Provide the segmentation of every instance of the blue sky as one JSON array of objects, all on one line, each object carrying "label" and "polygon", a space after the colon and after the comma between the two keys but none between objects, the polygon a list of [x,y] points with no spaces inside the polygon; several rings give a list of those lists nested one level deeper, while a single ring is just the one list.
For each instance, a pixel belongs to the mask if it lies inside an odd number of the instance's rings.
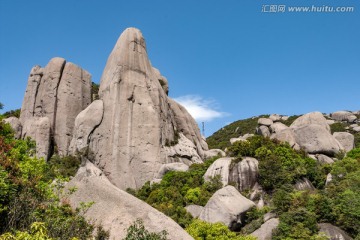
[{"label": "blue sky", "polygon": [[[267,113],[276,113],[288,115],[305,113],[312,111],[331,112],[344,109],[360,110],[360,2],[356,0],[204,0],[193,1],[153,0],[126,1],[64,0],[60,1],[36,0],[31,1],[9,0],[0,0],[0,100],[5,106],[2,112],[21,107],[23,97],[31,67],[37,64],[45,66],[52,57],[61,56],[91,72],[94,83],[99,81],[108,56],[121,32],[128,27],[137,27],[142,31],[147,43],[148,53],[153,66],[159,69],[169,80],[170,96],[185,104],[192,112],[199,122],[205,121],[205,132],[207,136],[227,124],[236,120]],[[354,13],[302,12],[282,12],[275,13],[261,12],[263,5],[279,5],[291,6],[354,6]]]}]

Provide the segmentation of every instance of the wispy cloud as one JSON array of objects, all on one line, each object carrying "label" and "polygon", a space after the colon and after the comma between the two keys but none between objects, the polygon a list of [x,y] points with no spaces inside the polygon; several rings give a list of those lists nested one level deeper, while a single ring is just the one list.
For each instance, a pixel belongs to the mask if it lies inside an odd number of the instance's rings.
[{"label": "wispy cloud", "polygon": [[210,121],[216,118],[220,118],[224,117],[228,115],[228,113],[218,111],[217,108],[217,103],[213,100],[207,100],[202,98],[202,97],[195,95],[185,95],[187,96],[182,96],[174,99],[175,101],[179,103],[187,109],[187,110],[193,117],[196,121]]}]

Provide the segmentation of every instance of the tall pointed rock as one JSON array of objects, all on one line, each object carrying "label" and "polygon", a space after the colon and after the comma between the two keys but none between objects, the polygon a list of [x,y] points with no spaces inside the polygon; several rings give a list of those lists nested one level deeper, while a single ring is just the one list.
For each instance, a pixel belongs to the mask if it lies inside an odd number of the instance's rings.
[{"label": "tall pointed rock", "polygon": [[[201,162],[203,151],[208,149],[206,143],[202,140],[197,126],[186,126],[195,122],[184,122],[182,127],[175,118],[176,114],[172,108],[173,103],[167,96],[168,87],[166,78],[162,77],[159,71],[152,67],[148,58],[145,41],[140,31],[134,28],[128,28],[122,33],[109,57],[101,79],[99,95],[103,105],[103,117],[100,125],[96,127],[89,137],[89,149],[94,163],[102,169],[113,184],[122,189],[141,187],[145,182],[154,178],[162,164],[173,162],[184,162],[189,165],[194,162]],[[186,115],[185,121],[192,117],[187,113],[181,113],[181,117]],[[183,129],[198,132],[194,134],[180,131]],[[78,139],[73,139],[75,144],[84,137],[77,135]],[[82,119],[85,114],[81,114]]]}]

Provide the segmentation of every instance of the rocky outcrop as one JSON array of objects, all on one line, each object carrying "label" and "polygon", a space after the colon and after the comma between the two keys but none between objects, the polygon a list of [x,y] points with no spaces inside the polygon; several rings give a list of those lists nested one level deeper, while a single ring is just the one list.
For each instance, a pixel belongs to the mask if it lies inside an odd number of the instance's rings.
[{"label": "rocky outcrop", "polygon": [[267,126],[263,125],[259,126],[256,130],[257,134],[258,134],[265,137],[270,137],[271,134],[269,128]]},{"label": "rocky outcrop", "polygon": [[4,124],[5,123],[8,123],[10,125],[14,132],[14,137],[17,139],[21,138],[22,128],[22,126],[18,118],[14,117],[8,117],[10,118],[3,119]]},{"label": "rocky outcrop", "polygon": [[352,112],[344,111],[338,111],[331,114],[331,118],[337,121],[344,121],[350,123],[356,122],[354,121],[358,119],[357,118]]},{"label": "rocky outcrop", "polygon": [[207,181],[211,181],[214,177],[219,176],[223,186],[226,186],[227,185],[229,181],[229,177],[230,167],[232,160],[232,158],[228,157],[223,157],[225,158],[220,158],[211,164],[204,175],[204,180]]},{"label": "rocky outcrop", "polygon": [[258,179],[258,160],[254,158],[248,157],[244,157],[241,161],[237,163],[232,166],[231,167],[229,175],[229,182],[231,183],[235,183],[235,187],[240,191],[248,190],[253,188],[256,183]]},{"label": "rocky outcrop", "polygon": [[298,127],[294,129],[295,135],[295,139],[299,146],[304,149],[307,153],[314,154],[324,154],[329,156],[333,156],[344,148],[341,145],[325,128],[320,125],[316,124],[309,124],[309,125]]},{"label": "rocky outcrop", "polygon": [[270,126],[270,129],[271,133],[277,133],[283,130],[288,129],[288,127],[284,124],[280,122],[276,122]]},{"label": "rocky outcrop", "polygon": [[223,150],[219,149],[211,149],[207,151],[205,151],[204,156],[205,159],[207,159],[218,156],[221,157],[225,157],[226,155],[226,154]]},{"label": "rocky outcrop", "polygon": [[295,120],[291,125],[290,127],[293,128],[308,126],[308,125],[313,124],[319,125],[326,129],[329,133],[330,131],[330,127],[327,122],[326,118],[324,117],[322,113],[318,112],[312,112],[303,115]]},{"label": "rocky outcrop", "polygon": [[91,75],[86,71],[72,63],[66,63],[57,89],[56,104],[56,112],[54,116],[54,140],[58,150],[59,155],[63,156],[68,155],[69,146],[72,138],[75,120],[76,116],[91,103]]},{"label": "rocky outcrop", "polygon": [[350,237],[346,232],[339,228],[331,224],[327,223],[320,223],[319,226],[320,229],[319,232],[323,232],[330,240],[351,240],[354,239]]},{"label": "rocky outcrop", "polygon": [[[101,78],[99,93],[99,97],[103,104],[103,111],[101,123],[94,128],[90,135],[86,138],[88,143],[78,145],[82,147],[88,145],[88,150],[91,154],[91,159],[108,177],[113,184],[122,189],[131,188],[140,188],[145,182],[155,178],[161,166],[168,163],[179,162],[189,165],[195,162],[201,162],[208,148],[200,133],[198,126],[187,110],[167,96],[168,88],[167,80],[162,76],[158,70],[152,67],[147,55],[145,41],[140,31],[134,28],[128,28],[122,33],[109,57]],[[78,136],[74,136],[73,142],[80,142]],[[76,145],[75,151],[81,151]]]},{"label": "rocky outcrop", "polygon": [[273,120],[272,120],[269,118],[259,118],[258,120],[258,124],[261,125],[267,126],[268,127],[272,125],[273,124]]},{"label": "rocky outcrop", "polygon": [[272,139],[276,139],[281,142],[288,142],[291,147],[296,150],[300,150],[300,146],[299,145],[296,141],[295,134],[294,130],[291,128],[286,128],[288,129],[284,129],[273,134],[272,134],[270,138]]},{"label": "rocky outcrop", "polygon": [[76,188],[75,192],[65,197],[74,208],[79,207],[82,202],[95,202],[85,213],[85,218],[97,224],[101,224],[104,228],[110,232],[110,239],[123,239],[126,235],[126,230],[136,219],[142,219],[145,227],[153,232],[159,232],[163,230],[167,230],[169,239],[194,239],[175,222],[171,219],[142,201],[120,189],[113,185],[106,177],[104,173],[88,161],[78,171],[75,177],[66,185],[66,189]]},{"label": "rocky outcrop", "polygon": [[[38,156],[49,158],[53,151],[57,151],[61,155],[67,155],[77,114],[88,106],[91,101],[91,77],[89,73],[72,63],[67,62],[62,58],[52,58],[45,68],[38,66],[33,67],[30,74],[21,110],[20,119],[21,124],[24,130],[21,137],[30,136],[36,141],[38,149],[42,149]],[[46,127],[50,128],[50,134],[35,134],[35,132],[43,132]],[[38,118],[47,118],[46,125],[43,119],[41,124],[36,122]],[[38,130],[30,128],[41,127]],[[49,139],[44,139],[46,135]],[[41,139],[37,138],[41,135]]]},{"label": "rocky outcrop", "polygon": [[277,227],[279,224],[279,219],[277,218],[272,218],[261,225],[261,227],[252,233],[250,234],[255,237],[259,240],[271,240],[272,238],[272,231],[277,228]]},{"label": "rocky outcrop", "polygon": [[347,132],[334,132],[333,135],[338,142],[343,146],[345,151],[347,152],[353,149],[355,145],[354,144],[354,135],[351,134]]},{"label": "rocky outcrop", "polygon": [[280,129],[274,133],[271,137],[272,139],[276,139],[280,141],[285,141],[289,143],[295,150],[304,149],[307,153],[312,154],[324,154],[329,156],[333,156],[340,151],[343,150],[343,147],[335,137],[331,135],[329,126],[325,117],[319,112],[313,112],[304,115],[298,118],[293,122],[289,128]]},{"label": "rocky outcrop", "polygon": [[214,193],[214,194],[209,200],[200,214],[199,219],[208,222],[214,223],[219,222],[223,223],[231,229],[235,231],[240,229],[240,228],[244,223],[244,219],[246,212],[256,205],[253,202],[243,196],[237,191],[235,187],[231,186],[227,186]]}]

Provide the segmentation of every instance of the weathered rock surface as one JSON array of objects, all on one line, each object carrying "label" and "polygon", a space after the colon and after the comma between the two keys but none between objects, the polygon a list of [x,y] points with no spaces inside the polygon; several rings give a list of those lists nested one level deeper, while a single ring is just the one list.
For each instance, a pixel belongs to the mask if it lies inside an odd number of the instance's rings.
[{"label": "weathered rock surface", "polygon": [[306,125],[315,124],[320,125],[330,132],[330,128],[325,117],[324,117],[322,113],[318,112],[312,112],[310,113],[304,114],[304,115],[298,118],[292,123],[290,127],[294,128],[308,126]]},{"label": "weathered rock surface", "polygon": [[271,133],[276,133],[281,131],[285,129],[288,129],[288,127],[284,124],[280,122],[276,122],[270,126],[270,129]]},{"label": "weathered rock surface", "polygon": [[317,160],[322,164],[330,164],[334,163],[334,160],[331,158],[323,154],[317,154],[315,155]]},{"label": "weathered rock surface", "polygon": [[354,135],[351,134],[347,132],[334,132],[333,135],[337,141],[341,144],[346,152],[350,151],[351,150],[355,147],[354,142]]},{"label": "weathered rock surface", "polygon": [[177,162],[173,163],[163,164],[160,169],[157,176],[158,179],[161,179],[167,172],[172,171],[177,171],[184,172],[188,170],[189,168],[189,166],[183,163],[179,162]]},{"label": "weathered rock surface", "polygon": [[91,103],[91,76],[89,73],[73,63],[66,63],[57,89],[56,104],[56,111],[54,117],[55,124],[54,127],[54,140],[58,150],[59,155],[66,156],[68,153],[69,146],[72,138],[75,120],[76,116]]},{"label": "weathered rock surface", "polygon": [[346,232],[339,228],[331,224],[327,223],[320,223],[319,226],[320,230],[318,231],[321,232],[325,233],[325,235],[329,237],[330,240],[352,240],[352,239]]},{"label": "weathered rock surface", "polygon": [[307,152],[311,154],[324,154],[329,156],[333,156],[341,150],[343,149],[340,143],[332,136],[328,130],[321,125],[317,124],[309,124],[309,125],[298,127],[294,129],[296,143]]},{"label": "weathered rock surface", "polygon": [[262,223],[261,227],[252,233],[251,234],[252,236],[257,237],[258,240],[271,240],[272,238],[272,232],[279,224],[279,219],[277,218],[272,218],[263,224]]},{"label": "weathered rock surface", "polygon": [[100,82],[99,97],[103,102],[104,110],[103,119],[90,136],[89,150],[92,154],[92,160],[99,168],[104,170],[112,183],[121,189],[141,187],[145,182],[155,178],[162,164],[174,162],[181,162],[189,165],[195,162],[201,162],[204,157],[204,152],[208,150],[206,143],[203,139],[196,123],[186,109],[166,96],[168,87],[164,77],[162,77],[159,71],[152,67],[147,55],[145,41],[140,31],[134,28],[128,28],[122,33],[109,57]]},{"label": "weathered rock surface", "polygon": [[290,146],[296,150],[300,150],[300,146],[299,145],[296,141],[295,134],[294,130],[292,128],[288,128],[277,132],[276,133],[271,135],[271,139],[276,139],[281,142],[288,142]]},{"label": "weathered rock surface", "polygon": [[311,182],[306,178],[302,178],[304,179],[297,180],[296,184],[295,182],[294,188],[299,191],[312,190],[314,190],[315,189]]},{"label": "weathered rock surface", "polygon": [[198,218],[204,221],[213,223],[218,222],[222,222],[232,230],[238,230],[244,223],[244,216],[246,212],[256,205],[251,201],[240,194],[235,187],[231,186],[227,186],[214,193],[215,194],[211,197]]},{"label": "weathered rock surface", "polygon": [[[50,60],[45,69],[38,66],[33,67],[30,74],[21,110],[20,119],[21,123],[27,130],[21,134],[23,138],[27,132],[29,137],[29,126],[44,128],[39,125],[33,124],[36,119],[44,117],[48,118],[50,130],[49,138],[45,141],[43,133],[41,141],[35,138],[35,134],[31,134],[37,144],[38,148],[41,148],[41,157],[50,156],[54,150],[52,146],[56,146],[60,155],[67,155],[77,114],[89,105],[91,101],[91,76],[84,70],[72,63],[66,63],[65,59],[56,57]],[[46,146],[40,146],[45,142]],[[33,133],[37,130],[30,130]]]},{"label": "weathered rock surface", "polygon": [[259,118],[258,120],[258,124],[261,125],[267,126],[268,127],[273,124],[273,120],[272,120],[269,118]]},{"label": "weathered rock surface", "polygon": [[21,137],[22,130],[22,126],[18,118],[14,117],[10,117],[2,120],[4,121],[2,122],[8,123],[10,125],[14,132],[15,133],[14,136],[16,139],[20,139]]},{"label": "weathered rock surface", "polygon": [[51,131],[51,125],[50,121],[48,117],[35,117],[28,119],[23,127],[22,134],[23,138],[30,137],[36,141],[36,153],[37,157],[47,159],[50,157],[50,147],[51,141],[50,143]]},{"label": "weathered rock surface", "polygon": [[254,158],[250,157],[246,157],[241,160],[241,161],[237,163],[232,166],[231,167],[229,175],[229,182],[234,183],[235,183],[235,187],[240,191],[243,191],[247,189],[252,189],[256,183],[258,179],[258,160]]},{"label": "weathered rock surface", "polygon": [[137,219],[142,219],[145,227],[153,232],[159,232],[166,229],[169,238],[174,240],[181,239],[194,239],[176,223],[171,219],[142,201],[120,189],[113,185],[97,167],[88,161],[79,169],[75,177],[66,185],[66,190],[74,187],[78,190],[66,197],[70,202],[71,206],[75,208],[80,206],[81,202],[96,202],[85,212],[85,218],[97,224],[101,224],[105,230],[109,230],[110,234],[110,239],[123,239],[126,235],[126,229]]},{"label": "weathered rock surface", "polygon": [[232,138],[230,139],[230,143],[233,144],[238,141],[245,141],[249,138],[255,135],[253,134],[246,134],[237,138]]},{"label": "weathered rock surface", "polygon": [[186,212],[189,212],[192,216],[193,218],[197,218],[199,217],[201,212],[204,208],[203,206],[195,205],[189,205],[184,208],[188,211]]},{"label": "weathered rock surface", "polygon": [[257,128],[257,133],[262,136],[266,137],[270,137],[271,134],[268,127],[264,125],[262,125]]},{"label": "weathered rock surface", "polygon": [[79,113],[75,120],[75,124],[72,141],[71,140],[70,149],[71,153],[75,154],[77,152],[83,152],[83,149],[87,148],[90,140],[90,136],[93,132],[96,127],[101,123],[103,116],[104,107],[103,106],[103,102],[100,100],[96,100],[91,103],[88,107]]},{"label": "weathered rock surface", "polygon": [[223,157],[227,156],[226,155],[226,154],[223,150],[219,149],[211,149],[209,150],[204,152],[204,156],[206,160],[207,159],[218,156]]},{"label": "weathered rock surface", "polygon": [[282,118],[283,117],[278,114],[272,114],[269,116],[269,120],[270,118],[274,123],[277,122],[281,121]]},{"label": "weathered rock surface", "polygon": [[354,121],[358,118],[351,112],[345,111],[339,111],[335,112],[331,114],[331,118],[337,121],[345,121],[351,123],[356,122]]},{"label": "weathered rock surface", "polygon": [[222,181],[223,186],[226,186],[227,185],[229,181],[229,177],[230,167],[232,160],[232,158],[228,157],[224,157],[226,158],[220,158],[211,164],[204,175],[204,179],[205,181],[209,181],[213,178],[219,175],[220,177],[221,183]]}]

